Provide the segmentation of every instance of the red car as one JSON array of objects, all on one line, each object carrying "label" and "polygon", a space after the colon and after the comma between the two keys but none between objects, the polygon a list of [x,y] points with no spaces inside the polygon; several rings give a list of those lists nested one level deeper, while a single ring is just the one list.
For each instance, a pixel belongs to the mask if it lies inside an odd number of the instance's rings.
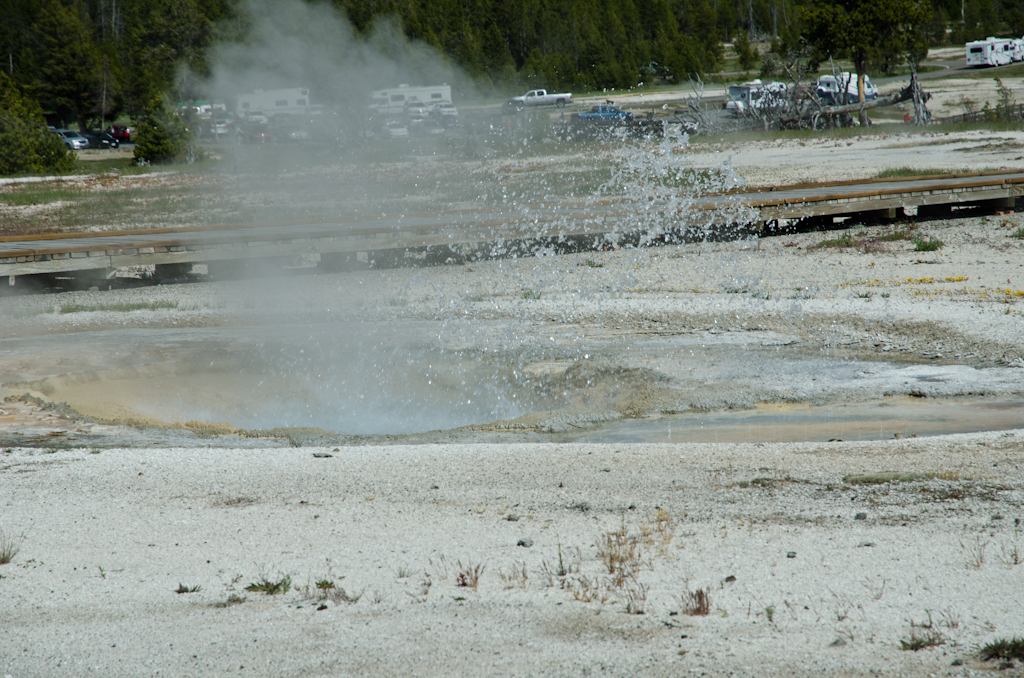
[{"label": "red car", "polygon": [[107,131],[112,136],[120,143],[131,142],[131,136],[135,129],[124,125],[113,124],[109,127]]}]

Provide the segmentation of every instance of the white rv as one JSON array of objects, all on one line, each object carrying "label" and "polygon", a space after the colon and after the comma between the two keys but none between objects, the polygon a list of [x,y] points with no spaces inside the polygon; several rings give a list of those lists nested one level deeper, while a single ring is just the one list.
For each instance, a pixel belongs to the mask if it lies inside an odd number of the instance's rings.
[{"label": "white rv", "polygon": [[999,66],[1011,63],[1016,48],[1015,41],[990,37],[985,40],[966,43],[966,66]]},{"label": "white rv", "polygon": [[370,107],[373,111],[386,115],[402,115],[406,110],[406,106],[410,104],[418,104],[428,107],[443,102],[451,103],[451,87],[446,84],[435,86],[413,86],[402,84],[395,88],[372,91]]},{"label": "white rv", "polygon": [[313,108],[310,104],[309,90],[304,88],[273,90],[257,90],[252,93],[239,95],[236,110],[238,117],[248,119],[251,114],[262,114],[269,118],[279,115],[291,115],[302,116],[313,113]]},{"label": "white rv", "polygon": [[767,109],[785,106],[786,102],[787,88],[786,83],[778,82],[763,83],[759,78],[755,80],[736,85],[729,85],[728,90],[729,101],[723,107],[734,116],[740,116],[756,110],[763,111]]}]

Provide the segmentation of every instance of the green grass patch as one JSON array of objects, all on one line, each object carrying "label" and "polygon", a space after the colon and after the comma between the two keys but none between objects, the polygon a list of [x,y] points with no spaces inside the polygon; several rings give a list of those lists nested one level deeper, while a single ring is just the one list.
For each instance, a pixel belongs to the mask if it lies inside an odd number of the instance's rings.
[{"label": "green grass patch", "polygon": [[869,474],[849,475],[843,478],[844,483],[851,485],[877,485],[889,483],[916,482],[928,481],[933,479],[937,476],[932,473],[898,472],[881,472]]},{"label": "green grass patch", "polygon": [[1024,63],[1020,63],[995,69],[989,68],[983,68],[967,71],[950,71],[950,77],[976,79],[992,79],[996,77],[1003,79],[1017,77],[1024,77]]},{"label": "green grass patch", "polygon": [[923,649],[939,646],[945,644],[945,639],[939,631],[930,629],[922,631],[914,628],[909,639],[900,639],[900,649],[904,651],[912,651],[916,652]]},{"label": "green grass patch", "polygon": [[883,170],[876,175],[876,178],[882,179],[889,178],[898,178],[937,175],[948,175],[967,172],[967,170],[947,168],[946,169],[936,168],[918,168],[904,167],[890,168]]},{"label": "green grass patch", "polygon": [[271,580],[264,576],[257,582],[252,583],[244,588],[246,591],[255,592],[261,592],[267,595],[282,595],[288,592],[291,588],[292,581],[290,575],[284,575],[280,580],[276,581]]},{"label": "green grass patch", "polygon": [[916,238],[912,240],[915,251],[925,252],[936,251],[943,247],[944,243],[940,240],[932,237],[926,238]]},{"label": "green grass patch", "polygon": [[1014,231],[1011,235],[1014,238],[1020,240],[1024,240],[1024,226]]},{"label": "green grass patch", "polygon": [[84,312],[102,311],[113,312],[129,312],[139,310],[149,310],[172,309],[178,308],[178,303],[170,301],[157,301],[148,303],[140,302],[128,302],[108,304],[94,304],[90,305],[82,304],[70,304],[60,307],[59,312],[61,314]]},{"label": "green grass patch", "polygon": [[854,238],[851,234],[847,232],[842,235],[838,238],[820,241],[820,242],[807,249],[816,248],[848,248],[860,246],[860,241]]},{"label": "green grass patch", "polygon": [[987,644],[981,649],[980,654],[982,660],[987,661],[998,659],[1008,660],[1015,659],[1024,661],[1024,637],[1016,637],[1012,639],[1001,639]]}]

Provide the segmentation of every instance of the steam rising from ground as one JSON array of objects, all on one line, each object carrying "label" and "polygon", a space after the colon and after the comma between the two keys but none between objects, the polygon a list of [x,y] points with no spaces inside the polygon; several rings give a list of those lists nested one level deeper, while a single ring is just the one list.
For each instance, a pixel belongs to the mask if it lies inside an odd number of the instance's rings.
[{"label": "steam rising from ground", "polygon": [[[311,103],[324,105],[315,143],[240,145],[235,138],[221,142],[221,151],[236,158],[232,187],[251,204],[251,220],[353,221],[399,216],[398,229],[406,213],[435,213],[441,223],[456,223],[464,215],[488,224],[490,243],[465,251],[469,263],[476,257],[536,258],[536,266],[508,270],[514,293],[524,299],[563,295],[598,306],[637,284],[635,273],[627,268],[613,279],[565,287],[567,262],[555,256],[582,224],[614,223],[606,247],[636,247],[634,271],[641,266],[647,245],[681,236],[690,241],[717,237],[722,223],[735,236],[735,225],[749,221],[750,211],[731,204],[716,210],[702,210],[695,199],[743,184],[729,166],[698,171],[688,163],[685,135],[649,140],[614,137],[568,149],[554,139],[557,122],[546,111],[505,117],[500,110],[462,111],[460,127],[437,137],[396,141],[365,135],[370,91],[400,85],[451,85],[455,93],[472,98],[472,82],[435,49],[404,37],[394,20],[379,21],[367,35],[359,35],[340,11],[325,3],[248,1],[241,12],[246,39],[219,45],[211,60],[210,97],[226,99],[260,89],[309,88]],[[270,408],[250,406],[248,413],[204,411],[194,416],[257,428],[272,410],[277,418],[264,425],[313,425],[348,433],[409,432],[491,421],[567,404],[550,393],[543,376],[524,374],[523,367],[537,357],[572,357],[527,355],[507,340],[526,335],[535,319],[512,308],[494,308],[498,319],[482,332],[476,306],[482,294],[467,287],[461,297],[439,298],[415,311],[419,319],[437,323],[434,343],[410,342],[374,327],[379,308],[345,309],[343,322],[359,323],[358,332],[325,330],[316,303],[297,294],[278,295],[259,286],[234,288],[229,306],[258,309],[253,318],[269,330],[286,325],[295,330],[290,341],[268,344],[246,371],[268,375],[250,394],[262,403],[280,399]],[[366,285],[381,286],[388,271],[368,272]],[[338,289],[339,303],[355,290]],[[585,346],[568,352],[586,354]]]},{"label": "steam rising from ground", "polygon": [[214,50],[211,62],[211,94],[223,97],[263,89],[306,87],[311,90],[314,101],[364,111],[371,91],[404,83],[425,85],[445,82],[464,90],[470,82],[436,50],[422,43],[408,40],[393,20],[379,21],[367,36],[359,36],[341,11],[324,2],[311,4],[297,0],[247,0],[241,12],[242,22],[248,29],[244,41],[222,43]]}]

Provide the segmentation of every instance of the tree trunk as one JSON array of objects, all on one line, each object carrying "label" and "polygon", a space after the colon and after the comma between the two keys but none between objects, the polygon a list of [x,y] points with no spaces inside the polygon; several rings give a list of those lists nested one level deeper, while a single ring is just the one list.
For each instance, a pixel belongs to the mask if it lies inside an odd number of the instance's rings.
[{"label": "tree trunk", "polygon": [[855,63],[858,82],[858,103],[860,104],[859,117],[859,122],[862,127],[866,127],[868,123],[867,114],[865,106],[865,94],[866,54],[862,53],[858,53]]}]

